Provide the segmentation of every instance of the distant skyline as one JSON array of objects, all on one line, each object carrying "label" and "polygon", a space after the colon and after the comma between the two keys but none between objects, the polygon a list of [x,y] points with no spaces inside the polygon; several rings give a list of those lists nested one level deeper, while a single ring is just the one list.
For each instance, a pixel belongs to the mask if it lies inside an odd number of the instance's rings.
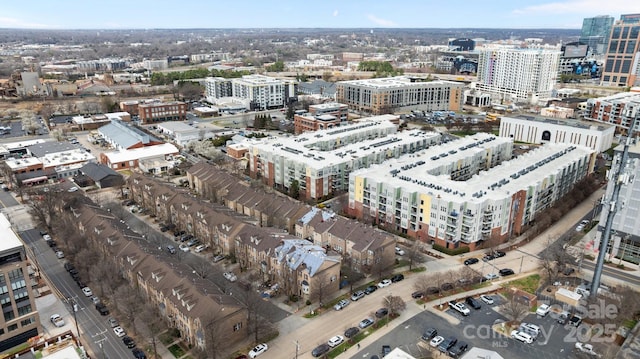
[{"label": "distant skyline", "polygon": [[185,28],[517,28],[521,29],[536,28],[581,29],[583,18],[609,14],[617,20],[621,14],[640,13],[640,0],[635,0],[476,0],[440,1],[426,0],[325,0],[321,1],[289,0],[247,0],[225,1],[197,0],[111,0],[106,2],[90,0],[34,0],[26,2],[4,0],[0,6],[0,28],[59,29],[118,29]]}]

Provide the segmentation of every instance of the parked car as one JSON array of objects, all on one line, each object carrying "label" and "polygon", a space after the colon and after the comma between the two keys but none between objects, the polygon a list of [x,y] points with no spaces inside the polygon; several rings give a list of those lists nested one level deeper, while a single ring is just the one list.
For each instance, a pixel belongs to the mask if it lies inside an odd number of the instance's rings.
[{"label": "parked car", "polygon": [[489,305],[493,305],[494,304],[494,300],[492,296],[483,294],[483,295],[480,296],[480,299],[485,303]]},{"label": "parked car", "polygon": [[593,346],[590,344],[578,342],[576,342],[575,345],[575,349],[580,352],[585,353],[592,356],[600,357],[600,355],[596,353],[593,349]]},{"label": "parked car", "polygon": [[199,253],[205,250],[206,249],[206,245],[202,244],[199,244],[201,245],[196,246],[194,250],[197,253]]},{"label": "parked car", "polygon": [[325,354],[331,350],[331,348],[328,344],[324,343],[322,344],[321,344],[312,350],[312,353],[311,353],[313,357],[319,357]]},{"label": "parked car", "polygon": [[386,308],[380,308],[375,312],[375,316],[378,318],[381,318],[387,315],[388,313],[388,309]]},{"label": "parked car", "polygon": [[135,342],[132,338],[128,336],[121,337],[123,342],[129,349],[136,347],[136,343]]},{"label": "parked car", "polygon": [[[95,306],[96,310],[103,316],[105,316],[109,314],[109,311],[105,304],[101,303],[96,303]],[[112,325],[112,328],[118,326],[117,324],[116,325]],[[117,321],[115,322],[117,323]]]},{"label": "parked car", "polygon": [[535,340],[540,333],[540,327],[534,324],[523,322],[522,322],[519,327],[518,331],[524,332],[532,336],[533,340],[534,338]]},{"label": "parked car", "polygon": [[133,348],[132,351],[134,358],[139,359],[145,359],[147,358],[146,355],[143,350],[142,350],[138,348]]},{"label": "parked car", "polygon": [[438,333],[436,329],[432,327],[427,329],[426,329],[421,338],[423,339],[421,340],[429,341],[435,337]]},{"label": "parked car", "polygon": [[476,299],[472,297],[467,297],[465,300],[466,304],[467,304],[473,308],[473,309],[477,310],[481,309],[481,305],[479,301]]},{"label": "parked car", "polygon": [[175,254],[177,252],[175,247],[172,245],[167,245],[166,248],[168,252],[168,253],[173,254]]},{"label": "parked car", "polygon": [[362,329],[366,328],[372,325],[374,322],[372,318],[365,318],[359,323],[359,327]]},{"label": "parked car", "polygon": [[500,269],[499,272],[500,276],[505,276],[514,275],[515,273],[512,269],[508,268],[502,268],[504,269]]},{"label": "parked car", "polygon": [[388,286],[392,283],[391,280],[387,279],[383,279],[382,281],[377,284],[378,288],[383,288]]},{"label": "parked car", "polygon": [[372,285],[370,286],[368,286],[364,291],[365,294],[368,295],[376,291],[377,289],[377,287]]},{"label": "parked car", "polygon": [[559,316],[557,320],[559,324],[564,325],[568,322],[570,315],[568,312],[564,311]]},{"label": "parked car", "polygon": [[350,338],[354,336],[359,332],[359,328],[355,327],[350,327],[344,332],[344,336],[347,338]]},{"label": "parked car", "polygon": [[109,317],[107,321],[111,328],[118,326],[120,326],[119,325],[118,321],[114,318],[113,317]]},{"label": "parked car", "polygon": [[399,247],[397,246],[396,245],[395,250],[396,255],[402,256],[405,255],[405,251]]},{"label": "parked car", "polygon": [[550,310],[550,306],[547,304],[542,304],[537,308],[536,313],[539,316],[545,317],[549,312]]},{"label": "parked car", "polygon": [[59,259],[63,259],[64,257],[64,253],[61,251],[59,250],[55,252],[57,258]]},{"label": "parked car", "polygon": [[506,254],[505,252],[501,251],[495,251],[494,254],[495,258],[500,258],[505,256]]},{"label": "parked car", "polygon": [[211,260],[215,263],[216,263],[223,260],[224,258],[225,260],[225,256],[221,254],[217,255]]},{"label": "parked car", "polygon": [[114,327],[113,330],[116,335],[116,336],[121,337],[125,336],[126,334],[125,330],[122,327],[118,326],[116,327]]},{"label": "parked car", "polygon": [[420,291],[416,291],[411,294],[412,298],[417,299],[419,299],[424,297],[424,293]]},{"label": "parked car", "polygon": [[262,343],[260,344],[259,344],[251,350],[248,354],[250,358],[254,358],[268,350],[268,346],[266,343]]},{"label": "parked car", "polygon": [[69,192],[75,192],[79,190],[79,188],[75,186],[73,186],[69,188],[68,191]]},{"label": "parked car", "polygon": [[460,302],[450,301],[448,304],[450,305],[448,306],[458,312],[464,316],[468,316],[470,314],[470,310],[462,303]]},{"label": "parked car", "polygon": [[344,337],[340,335],[333,336],[335,337],[330,338],[327,344],[332,348],[337,346],[344,342]]},{"label": "parked car", "polygon": [[444,340],[444,337],[440,336],[435,336],[429,343],[430,346],[435,348],[439,346]]},{"label": "parked car", "polygon": [[461,356],[468,348],[468,344],[465,342],[460,341],[454,346],[450,349],[448,353],[450,357],[455,358],[457,358]]},{"label": "parked car", "polygon": [[464,261],[464,265],[470,265],[478,263],[480,261],[476,258],[469,258]]},{"label": "parked car", "polygon": [[533,343],[533,337],[527,333],[516,330],[511,331],[511,336],[514,340],[515,339],[524,343],[530,344]]},{"label": "parked car", "polygon": [[575,229],[576,232],[580,232],[584,230],[585,227],[581,224],[579,224]]},{"label": "parked car", "polygon": [[487,273],[483,278],[484,281],[490,281],[499,278],[499,276],[497,274],[493,273]]},{"label": "parked car", "polygon": [[496,257],[492,254],[487,254],[481,259],[486,262],[489,261],[494,260]]},{"label": "parked car", "polygon": [[451,336],[447,338],[438,346],[438,348],[440,352],[447,353],[457,342],[457,338]]},{"label": "parked car", "polygon": [[92,290],[88,287],[84,287],[83,286],[82,291],[86,297],[90,297],[93,296]]},{"label": "parked car", "polygon": [[341,310],[350,304],[350,301],[346,299],[342,299],[337,303],[335,304],[334,309],[337,310]]},{"label": "parked car", "polygon": [[388,355],[391,351],[391,347],[388,345],[382,345],[381,353],[382,357],[384,357]]},{"label": "parked car", "polygon": [[391,277],[391,282],[394,283],[401,281],[404,279],[404,275],[402,274],[397,274]]},{"label": "parked car", "polygon": [[179,245],[179,249],[184,252],[185,252],[185,253],[190,251],[190,247],[187,245],[183,243]]},{"label": "parked car", "polygon": [[428,287],[426,291],[426,294],[430,294],[428,295],[434,294],[438,294],[440,291],[441,290],[437,287]]},{"label": "parked car", "polygon": [[232,272],[224,272],[223,275],[225,278],[231,282],[235,282],[237,279],[236,275]]},{"label": "parked car", "polygon": [[582,317],[581,317],[578,315],[573,315],[569,321],[569,322],[572,326],[577,327],[582,323]]},{"label": "parked car", "polygon": [[52,316],[51,314],[50,320],[52,324],[57,327],[61,327],[65,325],[65,322],[63,318],[58,314],[53,314]]},{"label": "parked car", "polygon": [[366,294],[362,291],[361,290],[354,292],[351,297],[352,302],[353,301],[356,301],[364,297],[365,295]]}]

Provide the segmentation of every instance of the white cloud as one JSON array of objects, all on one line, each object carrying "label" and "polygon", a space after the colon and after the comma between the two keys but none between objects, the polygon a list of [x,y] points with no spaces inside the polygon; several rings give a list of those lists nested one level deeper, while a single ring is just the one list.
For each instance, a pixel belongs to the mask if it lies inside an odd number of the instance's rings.
[{"label": "white cloud", "polygon": [[520,15],[524,14],[541,13],[552,15],[565,14],[574,14],[578,13],[587,14],[592,14],[597,13],[600,9],[604,10],[600,12],[610,15],[632,13],[640,12],[640,1],[634,0],[607,0],[605,4],[600,0],[568,0],[564,1],[557,1],[544,4],[528,6],[523,8],[514,9],[512,13]]},{"label": "white cloud", "polygon": [[368,14],[367,17],[370,21],[377,25],[385,27],[392,27],[397,25],[393,22],[394,21],[379,18],[376,16],[372,14]]},{"label": "white cloud", "polygon": [[4,17],[0,17],[0,27],[9,28],[55,28],[59,27],[45,24],[26,22],[20,19],[14,18]]},{"label": "white cloud", "polygon": [[337,17],[339,13],[337,9],[333,11],[332,15],[333,17]]}]

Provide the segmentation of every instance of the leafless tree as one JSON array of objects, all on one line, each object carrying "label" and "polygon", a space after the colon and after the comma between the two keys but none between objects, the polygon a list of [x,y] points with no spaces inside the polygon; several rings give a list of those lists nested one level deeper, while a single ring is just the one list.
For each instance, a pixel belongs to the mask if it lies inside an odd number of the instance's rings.
[{"label": "leafless tree", "polygon": [[529,309],[528,305],[517,299],[515,293],[510,293],[512,294],[510,298],[507,302],[503,307],[502,310],[505,316],[512,322],[518,322],[522,320],[528,313]]},{"label": "leafless tree", "polygon": [[323,302],[331,285],[331,282],[328,273],[318,273],[313,277],[311,281],[310,296],[310,301],[318,301],[320,306],[322,306]]},{"label": "leafless tree", "polygon": [[55,218],[57,211],[57,207],[61,201],[61,195],[52,188],[47,191],[37,191],[33,189],[28,192],[28,197],[27,202],[30,214],[34,217],[38,225],[42,226],[51,231],[53,228],[52,223],[52,219]]},{"label": "leafless tree", "polygon": [[259,342],[265,335],[263,334],[267,333],[273,329],[271,324],[264,316],[265,311],[268,309],[266,304],[258,294],[250,288],[243,290],[239,293],[239,300],[248,311],[247,322],[249,333],[253,335],[254,342]]},{"label": "leafless tree", "polygon": [[[137,289],[132,287],[129,283],[124,283],[115,290],[114,297],[114,301],[118,310],[124,314],[128,324],[132,325],[136,316],[142,309],[144,304],[144,300]],[[135,326],[131,326],[134,328],[134,333],[136,333]]]},{"label": "leafless tree", "polygon": [[167,329],[167,324],[163,321],[161,316],[156,307],[150,303],[146,303],[143,310],[139,314],[137,317],[138,321],[141,322],[141,331],[144,331],[145,336],[149,337],[151,341],[152,349],[153,347],[154,358],[156,359],[160,357],[157,351],[157,336],[165,330]]},{"label": "leafless tree", "polygon": [[390,314],[394,315],[398,315],[403,311],[406,309],[406,304],[400,296],[388,295],[383,298],[383,305],[387,307],[389,311]]},{"label": "leafless tree", "polygon": [[420,250],[421,248],[421,242],[418,240],[413,240],[406,253],[406,258],[408,259],[409,263],[409,270],[412,270],[413,268],[414,263],[421,263],[424,259],[424,257]]},{"label": "leafless tree", "polygon": [[224,317],[221,312],[211,312],[201,318],[201,323],[205,345],[204,350],[199,349],[195,350],[198,358],[207,359],[214,359],[221,358],[224,353],[229,336],[230,331],[224,324]]},{"label": "leafless tree", "polygon": [[414,282],[414,290],[424,293],[422,294],[426,294],[428,288],[434,286],[433,275],[421,274]]}]

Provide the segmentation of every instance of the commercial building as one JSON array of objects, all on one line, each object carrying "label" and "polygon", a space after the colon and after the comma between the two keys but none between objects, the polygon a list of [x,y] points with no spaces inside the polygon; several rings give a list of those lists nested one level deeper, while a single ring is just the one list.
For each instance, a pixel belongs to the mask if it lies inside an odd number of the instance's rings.
[{"label": "commercial building", "polygon": [[623,92],[609,96],[597,98],[591,98],[587,100],[585,112],[585,119],[595,121],[612,124],[616,126],[621,133],[626,133],[634,117],[638,116],[640,109],[640,93],[636,92]]},{"label": "commercial building", "polygon": [[173,144],[166,143],[157,145],[125,150],[106,152],[100,154],[100,163],[101,163],[116,171],[121,170],[138,168],[144,172],[151,173],[163,173],[172,168],[176,165],[176,161],[173,160],[173,156],[179,154],[179,150]]},{"label": "commercial building", "polygon": [[31,288],[31,280],[29,276],[28,261],[24,245],[12,228],[10,223],[4,214],[0,214],[0,263],[0,301],[2,305],[2,316],[0,316],[0,352],[26,342],[31,338],[38,336],[42,331],[39,315],[35,303],[35,296]]},{"label": "commercial building", "polygon": [[188,142],[201,140],[201,136],[202,137],[198,128],[191,126],[183,122],[177,122],[171,121],[158,124],[157,127],[159,133],[164,134],[168,136],[179,146],[185,146]]},{"label": "commercial building", "polygon": [[615,126],[575,120],[562,120],[522,115],[513,117],[503,116],[500,123],[499,136],[511,138],[513,141],[533,144],[560,143],[572,144],[590,148],[598,153],[601,153],[611,148],[615,133]]},{"label": "commercial building", "polygon": [[348,119],[348,105],[335,102],[328,102],[330,103],[325,103],[313,105],[309,105],[309,113],[313,116],[330,115],[336,117],[340,121],[345,123]]},{"label": "commercial building", "polygon": [[117,150],[127,150],[131,149],[157,145],[162,143],[162,141],[149,133],[143,131],[136,127],[124,122],[117,120],[112,120],[111,123],[101,127],[97,130],[99,136],[107,143]]},{"label": "commercial building", "polygon": [[354,170],[367,167],[407,153],[413,153],[440,142],[441,137],[439,133],[416,130],[397,132],[397,128],[391,121],[399,117],[391,115],[382,115],[363,119],[358,122],[333,129],[304,133],[296,137],[263,139],[246,143],[249,148],[249,173],[254,178],[261,178],[268,186],[288,190],[297,186],[301,197],[307,199],[315,199],[333,195],[334,193],[348,190],[349,173]]},{"label": "commercial building", "polygon": [[524,226],[534,220],[539,213],[567,193],[576,182],[591,172],[594,158],[590,149],[568,144],[550,143],[528,152],[512,161],[512,139],[480,133],[431,148],[412,155],[405,155],[393,161],[352,172],[349,179],[349,213],[366,222],[371,222],[406,235],[450,248],[456,248],[462,245],[475,249],[483,241],[496,238],[502,240],[521,233]]},{"label": "commercial building", "polygon": [[593,55],[601,55],[605,54],[608,48],[608,44],[610,33],[614,20],[613,16],[604,15],[588,18],[584,18],[579,41],[580,43],[588,45]]},{"label": "commercial building", "polygon": [[336,82],[336,102],[348,105],[349,109],[375,115],[411,110],[436,111],[462,111],[462,106],[464,85],[456,82],[442,81],[430,81],[424,78],[404,76],[394,77]]},{"label": "commercial building", "polygon": [[172,102],[158,102],[139,104],[138,109],[139,118],[143,124],[147,124],[162,121],[182,121],[186,120],[186,114],[188,107],[186,103],[177,101]]},{"label": "commercial building", "polygon": [[480,51],[478,61],[478,81],[475,87],[480,91],[492,94],[495,100],[502,101],[537,104],[539,100],[549,98],[557,80],[561,51],[530,49],[498,48],[496,49],[484,49]]},{"label": "commercial building", "polygon": [[[615,213],[611,230],[611,235],[606,260],[613,261],[617,264],[620,259],[636,264],[640,263],[640,221],[638,221],[637,209],[640,205],[640,198],[637,194],[640,190],[640,150],[640,144],[637,143],[630,146],[628,153],[629,164],[626,166],[630,176],[636,178],[623,185],[622,183],[619,194],[619,199],[622,203]],[[602,210],[600,214],[598,229],[593,249],[599,248],[599,245],[610,208],[609,205],[602,205]],[[604,198],[611,198],[615,181],[609,181]],[[616,157],[622,155],[623,144],[615,148],[614,155],[614,162]]]},{"label": "commercial building", "polygon": [[606,53],[605,66],[602,77],[602,85],[609,86],[636,86],[638,83],[638,76],[640,72],[640,61],[638,54],[640,51],[640,14],[628,14],[626,15],[621,15],[619,20],[614,23],[611,30],[608,47]]}]

